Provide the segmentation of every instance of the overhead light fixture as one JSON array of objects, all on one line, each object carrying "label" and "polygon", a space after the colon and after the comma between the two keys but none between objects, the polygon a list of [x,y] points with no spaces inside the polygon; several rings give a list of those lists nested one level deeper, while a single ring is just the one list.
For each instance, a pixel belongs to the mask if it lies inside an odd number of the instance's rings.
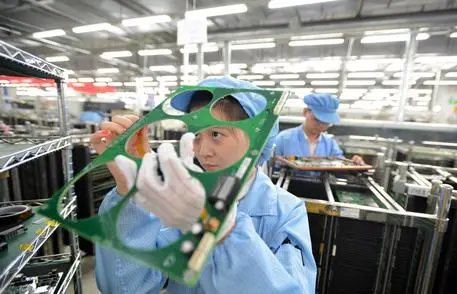
[{"label": "overhead light fixture", "polygon": [[78,81],[81,83],[93,83],[94,81],[94,79],[93,78],[85,77],[81,77],[83,78],[78,78]]},{"label": "overhead light fixture", "polygon": [[125,82],[122,84],[126,87],[136,87],[136,82]]},{"label": "overhead light fixture", "polygon": [[231,43],[234,44],[243,44],[260,43],[267,43],[274,42],[275,39],[273,38],[263,38],[261,39],[240,40],[235,40]]},{"label": "overhead light fixture", "polygon": [[98,31],[109,30],[112,28],[112,25],[108,23],[104,22],[106,23],[99,23],[90,25],[80,26],[72,28],[72,31],[77,34],[84,33],[94,32]]},{"label": "overhead light fixture", "polygon": [[73,75],[76,73],[72,70],[65,69],[65,72],[69,75]]},{"label": "overhead light fixture", "polygon": [[291,65],[289,62],[272,62],[268,63],[257,63],[252,66],[259,67],[287,67]]},{"label": "overhead light fixture", "polygon": [[211,17],[227,15],[234,14],[244,13],[247,12],[248,8],[247,8],[246,4],[232,4],[234,5],[229,5],[209,8],[199,9],[188,11],[185,12],[185,18],[206,17],[206,18]]},{"label": "overhead light fixture", "polygon": [[253,81],[252,83],[257,86],[275,86],[276,82],[274,81]]},{"label": "overhead light fixture", "polygon": [[[202,45],[202,51],[206,53],[211,52],[216,52],[220,49],[219,48],[217,45],[217,43],[206,43]],[[191,45],[187,45],[185,48],[188,53],[196,53],[198,52],[198,48],[196,44],[189,44]],[[184,48],[182,48],[181,47],[180,52],[184,54]]]},{"label": "overhead light fixture", "polygon": [[457,85],[457,80],[443,80],[439,81],[431,80],[427,80],[422,83],[425,85],[434,85],[432,86],[439,85]]},{"label": "overhead light fixture", "polygon": [[238,74],[237,79],[244,80],[260,80],[264,78],[264,76],[262,75],[239,75]]},{"label": "overhead light fixture", "polygon": [[[430,78],[435,76],[435,73],[433,72],[411,72],[410,75],[410,77],[417,78]],[[401,78],[403,76],[403,72],[397,72],[395,73],[394,73],[393,77],[397,78]]]},{"label": "overhead light fixture", "polygon": [[140,26],[159,23],[169,22],[173,19],[168,15],[153,15],[155,16],[142,17],[127,19],[122,20],[121,22],[122,26],[128,27],[135,26]]},{"label": "overhead light fixture", "polygon": [[336,88],[316,88],[315,90],[314,88],[314,92],[318,93],[322,93],[333,94],[338,93],[338,89]]},{"label": "overhead light fixture", "polygon": [[94,82],[93,85],[97,87],[102,87],[107,86],[107,83],[103,82]]},{"label": "overhead light fixture", "polygon": [[99,68],[95,71],[98,73],[102,74],[115,73],[119,73],[119,69],[117,68]]},{"label": "overhead light fixture", "polygon": [[69,61],[69,58],[66,56],[52,56],[50,57],[46,57],[45,60],[49,62],[64,62]]},{"label": "overhead light fixture", "polygon": [[40,39],[49,38],[53,37],[66,35],[66,33],[64,30],[60,29],[56,29],[52,30],[44,31],[33,33],[32,36],[33,38]]},{"label": "overhead light fixture", "polygon": [[179,84],[175,81],[164,81],[166,82],[161,82],[161,86],[170,87],[174,87],[178,85]]},{"label": "overhead light fixture", "polygon": [[75,78],[71,78],[66,81],[69,83],[74,83],[79,81]]},{"label": "overhead light fixture", "polygon": [[[398,79],[399,80],[388,80],[382,81],[382,85],[394,86],[398,86],[402,84],[402,80]],[[411,85],[416,84],[416,81],[414,80],[410,80],[409,84]]]},{"label": "overhead light fixture", "polygon": [[158,71],[176,73],[177,71],[177,67],[173,65],[160,65],[156,66],[150,66],[149,69],[150,70],[154,72]]},{"label": "overhead light fixture", "polygon": [[170,55],[173,53],[172,50],[168,49],[147,49],[143,50],[139,50],[138,53],[141,56],[147,56],[164,55]]},{"label": "overhead light fixture", "polygon": [[170,81],[176,81],[178,80],[177,76],[173,75],[169,75],[167,76],[158,76],[157,79],[159,82]]},{"label": "overhead light fixture", "polygon": [[132,56],[132,52],[126,50],[124,51],[116,51],[104,52],[99,56],[105,59],[117,58],[124,57],[130,57]]},{"label": "overhead light fixture", "polygon": [[287,44],[291,47],[311,46],[315,46],[332,45],[343,44],[345,39],[341,38],[334,38],[332,39],[325,39],[305,40],[301,40],[291,41]]},{"label": "overhead light fixture", "polygon": [[269,76],[269,78],[274,80],[277,79],[297,79],[301,76],[298,74],[273,74]]},{"label": "overhead light fixture", "polygon": [[[410,34],[393,34],[389,35],[378,35],[366,36],[361,39],[361,43],[364,44],[384,43],[397,42],[401,42],[408,41],[410,38]],[[425,40],[429,38],[431,36],[427,33],[420,33],[416,35],[416,40],[420,41],[421,40]]]},{"label": "overhead light fixture", "polygon": [[395,34],[402,34],[409,33],[410,31],[410,29],[406,28],[401,28],[399,29],[394,29],[380,30],[366,31],[365,30],[364,35],[378,35]]},{"label": "overhead light fixture", "polygon": [[384,72],[351,72],[347,74],[348,79],[349,78],[380,78],[384,77]]},{"label": "overhead light fixture", "polygon": [[376,84],[376,80],[347,80],[345,83],[346,86],[369,86],[374,85]]},{"label": "overhead light fixture", "polygon": [[415,63],[430,64],[435,64],[439,63],[446,64],[453,63],[457,63],[457,56],[422,56],[415,58]]},{"label": "overhead light fixture", "polygon": [[307,80],[308,79],[328,79],[339,78],[340,74],[338,73],[310,73],[306,75]]},{"label": "overhead light fixture", "polygon": [[339,81],[335,80],[331,81],[333,80],[324,80],[320,81],[311,81],[311,85],[322,86],[335,86],[339,84]]},{"label": "overhead light fixture", "polygon": [[149,82],[154,80],[153,77],[149,76],[143,76],[141,77],[135,77],[135,80],[140,80],[144,82]]},{"label": "overhead light fixture", "polygon": [[98,77],[100,78],[95,78],[95,81],[98,82],[112,82],[112,78],[106,77]]},{"label": "overhead light fixture", "polygon": [[322,34],[312,35],[294,36],[290,37],[291,42],[292,41],[297,40],[305,40],[324,39],[339,38],[343,37],[343,33],[331,33],[329,34]]},{"label": "overhead light fixture", "polygon": [[108,84],[109,86],[118,87],[122,87],[123,85],[123,83],[121,82],[109,82]]},{"label": "overhead light fixture", "polygon": [[457,32],[454,32],[450,34],[449,37],[452,38],[457,38]]},{"label": "overhead light fixture", "polygon": [[271,0],[268,4],[268,8],[273,9],[283,8],[296,6],[307,5],[323,3],[330,2],[339,1],[337,0]]},{"label": "overhead light fixture", "polygon": [[450,78],[457,78],[457,72],[449,72],[445,74],[445,77]]},{"label": "overhead light fixture", "polygon": [[274,48],[276,45],[276,43],[272,42],[266,43],[260,43],[242,44],[235,44],[231,45],[231,50],[242,50],[259,49],[263,49]]},{"label": "overhead light fixture", "polygon": [[305,81],[297,80],[295,81],[280,81],[279,85],[280,84],[282,86],[303,86],[307,83]]},{"label": "overhead light fixture", "polygon": [[160,84],[158,82],[152,81],[145,81],[144,83],[143,81],[143,86],[150,87],[156,87]]}]

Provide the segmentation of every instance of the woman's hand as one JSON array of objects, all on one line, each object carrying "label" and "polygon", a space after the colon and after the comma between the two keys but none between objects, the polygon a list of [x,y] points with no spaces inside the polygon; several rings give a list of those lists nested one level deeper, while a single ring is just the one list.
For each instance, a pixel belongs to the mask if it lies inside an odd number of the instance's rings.
[{"label": "woman's hand", "polygon": [[357,164],[361,165],[365,165],[365,163],[362,157],[358,155],[354,155],[352,158],[352,161],[356,163]]},{"label": "woman's hand", "polygon": [[[90,136],[90,142],[98,154],[102,154],[110,143],[132,125],[132,124],[140,118],[135,115],[123,115],[119,116],[114,116],[111,122],[102,122],[101,129]],[[127,152],[133,156],[141,158],[145,153],[149,151],[148,134],[148,128],[146,127],[137,132],[128,142],[127,147]],[[107,166],[114,178],[119,192],[120,194],[125,195],[129,190],[126,180],[124,176],[115,162],[109,162]]]}]

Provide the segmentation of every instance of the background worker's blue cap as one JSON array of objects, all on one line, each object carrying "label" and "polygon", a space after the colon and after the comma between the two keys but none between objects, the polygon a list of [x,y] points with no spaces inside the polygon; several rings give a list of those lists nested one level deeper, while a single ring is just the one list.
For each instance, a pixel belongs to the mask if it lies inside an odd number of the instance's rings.
[{"label": "background worker's blue cap", "polygon": [[[258,94],[250,92],[240,92],[231,94],[240,104],[249,117],[253,117],[262,112],[266,106],[266,98]],[[225,77],[206,79],[201,81],[197,86],[209,87],[232,88],[255,89],[262,89],[249,82],[235,79],[235,78],[228,76],[223,76]],[[171,100],[171,106],[176,109],[184,112],[188,112],[189,105],[193,96],[198,90],[194,91],[190,91],[179,94]],[[275,138],[278,132],[278,123],[276,123],[271,132],[267,143],[265,146],[257,164],[260,165],[270,158],[272,154],[272,150]]]},{"label": "background worker's blue cap", "polygon": [[340,103],[336,96],[327,94],[310,94],[304,97],[304,101],[307,106],[312,112],[319,121],[330,124],[335,124],[339,123],[340,119],[337,113],[338,108]]}]

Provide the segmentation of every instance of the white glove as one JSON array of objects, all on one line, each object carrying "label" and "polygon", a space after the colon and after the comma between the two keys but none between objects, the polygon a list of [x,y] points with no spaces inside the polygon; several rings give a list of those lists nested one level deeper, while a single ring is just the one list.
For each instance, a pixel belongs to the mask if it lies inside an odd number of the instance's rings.
[{"label": "white glove", "polygon": [[[198,218],[205,203],[205,189],[199,181],[190,175],[184,165],[190,169],[196,171],[201,169],[193,164],[193,141],[196,136],[192,133],[185,133],[180,140],[180,152],[181,158],[178,158],[173,146],[169,143],[164,143],[159,146],[157,154],[153,152],[148,153],[143,157],[143,161],[137,176],[136,184],[138,191],[133,198],[138,204],[158,217],[164,225],[178,228],[183,231],[188,231]],[[121,155],[114,159],[126,178],[129,189],[131,188],[135,180],[136,172],[137,168],[135,162]],[[158,172],[157,167],[159,164],[163,175],[163,182]]]}]

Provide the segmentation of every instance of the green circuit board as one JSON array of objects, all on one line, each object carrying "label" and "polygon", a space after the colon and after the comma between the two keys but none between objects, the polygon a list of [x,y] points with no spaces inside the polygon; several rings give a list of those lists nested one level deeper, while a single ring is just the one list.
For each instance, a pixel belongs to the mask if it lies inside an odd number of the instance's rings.
[{"label": "green circuit board", "polygon": [[[289,92],[274,90],[181,86],[159,105],[112,141],[104,153],[96,158],[77,174],[63,187],[55,193],[52,197],[38,212],[43,215],[59,222],[63,227],[76,232],[83,237],[106,247],[110,248],[147,266],[158,269],[177,282],[192,286],[196,284],[209,256],[215,247],[216,236],[225,220],[229,210],[236,200],[236,196],[246,181],[249,174],[255,166],[268,139],[270,133],[277,121],[281,110],[286,100],[289,96]],[[123,155],[130,159],[135,161],[139,168],[142,163],[142,159],[131,155],[127,152],[126,147],[130,139],[137,135],[142,128],[151,124],[167,119],[178,120],[187,125],[188,131],[195,133],[213,126],[227,126],[241,129],[249,138],[249,146],[247,151],[241,159],[232,165],[224,169],[210,172],[198,172],[188,169],[189,173],[201,182],[205,189],[207,196],[204,209],[199,219],[194,225],[190,231],[184,234],[176,241],[164,247],[150,250],[130,247],[126,245],[117,230],[117,225],[123,209],[137,191],[136,185],[115,205],[108,211],[86,219],[73,219],[63,218],[59,212],[61,206],[73,185],[83,176],[100,166],[113,161],[117,155]],[[211,113],[212,106],[220,100],[232,94],[241,92],[247,92],[262,96],[265,100],[265,109],[257,115],[248,119],[237,121],[222,121],[214,117]],[[194,112],[187,113],[177,111],[169,112],[172,99],[179,99],[180,94],[188,91],[203,91],[210,92],[212,97],[210,103]]]}]

